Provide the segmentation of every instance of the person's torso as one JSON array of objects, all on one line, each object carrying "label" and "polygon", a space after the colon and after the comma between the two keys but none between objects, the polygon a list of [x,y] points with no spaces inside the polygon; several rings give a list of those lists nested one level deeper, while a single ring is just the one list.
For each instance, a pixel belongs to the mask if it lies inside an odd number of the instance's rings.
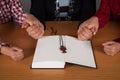
[{"label": "person's torso", "polygon": [[48,19],[52,20],[50,19],[54,20],[52,19],[61,20],[75,20],[73,19],[78,20],[76,19],[80,20],[79,19],[80,12],[81,4],[80,0],[49,0],[51,1],[46,0],[45,4],[46,2],[45,6],[46,6],[45,10],[46,9],[47,20]]},{"label": "person's torso", "polygon": [[110,4],[111,12],[111,19],[113,20],[117,20],[118,21],[119,20],[120,22],[120,0],[110,0]]}]

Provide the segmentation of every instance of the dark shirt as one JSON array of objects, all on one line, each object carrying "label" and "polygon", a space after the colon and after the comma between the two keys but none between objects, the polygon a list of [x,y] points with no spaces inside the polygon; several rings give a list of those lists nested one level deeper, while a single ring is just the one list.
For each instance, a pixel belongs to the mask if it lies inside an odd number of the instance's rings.
[{"label": "dark shirt", "polygon": [[[57,0],[31,0],[31,7],[30,12],[36,17],[43,23],[45,23],[45,21],[48,21],[55,20],[56,17],[55,16],[56,5],[55,2]],[[73,9],[74,11],[72,12],[72,16],[71,20],[80,20],[78,21],[82,22],[89,18],[95,13],[96,9],[95,5],[96,7],[96,0],[72,0],[74,1],[73,5]]]}]

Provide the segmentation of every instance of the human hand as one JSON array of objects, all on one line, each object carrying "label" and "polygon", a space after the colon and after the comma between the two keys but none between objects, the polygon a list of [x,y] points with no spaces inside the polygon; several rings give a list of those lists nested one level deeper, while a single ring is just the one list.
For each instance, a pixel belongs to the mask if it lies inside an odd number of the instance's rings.
[{"label": "human hand", "polygon": [[44,29],[43,28],[39,26],[34,25],[32,26],[31,26],[27,28],[26,29],[27,33],[28,31],[28,36],[29,34],[32,38],[37,39],[41,38],[42,37],[44,33]]},{"label": "human hand", "polygon": [[28,36],[29,34],[32,38],[37,39],[41,38],[43,36],[44,32],[44,27],[42,23],[40,23],[40,21],[32,15],[31,14],[27,14],[26,18],[23,22],[22,24],[22,28],[26,28],[27,33],[28,31]]},{"label": "human hand", "polygon": [[2,46],[1,49],[1,53],[5,55],[9,56],[15,61],[19,61],[23,59],[24,57],[23,50],[17,47],[10,47]]},{"label": "human hand", "polygon": [[98,30],[98,27],[99,23],[98,22],[98,18],[96,17],[91,17],[91,18],[82,23],[79,27],[78,31],[77,35],[78,33],[78,39],[83,40],[85,40],[89,39],[94,35],[95,35]]},{"label": "human hand", "polygon": [[111,55],[112,56],[119,52],[120,50],[120,43],[113,41],[110,41],[106,42],[102,44],[104,47],[104,51],[107,55]]}]

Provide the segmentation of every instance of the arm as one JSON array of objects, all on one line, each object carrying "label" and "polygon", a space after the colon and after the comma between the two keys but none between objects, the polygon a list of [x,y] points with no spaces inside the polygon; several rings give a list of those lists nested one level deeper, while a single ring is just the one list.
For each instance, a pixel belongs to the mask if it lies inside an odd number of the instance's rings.
[{"label": "arm", "polygon": [[12,58],[13,60],[18,61],[22,60],[24,57],[23,50],[17,47],[10,46],[9,44],[5,43],[0,41],[0,53],[4,55],[6,55]]},{"label": "arm", "polygon": [[45,1],[47,0],[31,0],[31,6],[30,13],[34,15],[34,16],[38,18],[38,20],[42,22],[44,26],[45,24]]},{"label": "arm", "polygon": [[44,32],[44,28],[43,24],[41,24],[39,20],[32,15],[30,14],[24,13],[21,5],[19,0],[10,0],[11,4],[11,8],[13,16],[14,16],[16,21],[21,24],[22,24],[22,28],[26,28],[26,30],[31,37],[35,39],[41,38],[43,36]]},{"label": "arm", "polygon": [[109,0],[102,0],[101,3],[100,7],[98,11],[95,16],[92,17],[84,22],[79,26],[78,33],[78,39],[82,40],[86,40],[91,38],[95,33],[96,35],[97,30],[98,32],[98,27],[102,27],[103,26],[109,21],[110,13]]},{"label": "arm", "polygon": [[81,9],[80,10],[81,14],[80,12],[81,16],[80,19],[80,23],[81,23],[89,18],[95,14],[96,8],[96,0],[81,0]]},{"label": "arm", "polygon": [[15,19],[15,21],[21,24],[22,24],[22,23],[26,16],[23,11],[22,7],[19,0],[10,0],[11,7],[11,11],[13,16]]},{"label": "arm", "polygon": [[[95,35],[98,29],[98,18],[96,17],[92,17],[96,10],[96,4],[95,6],[96,2],[95,0],[82,0],[81,3],[82,1],[81,14],[81,19],[80,23],[83,23],[79,25],[78,34],[77,32],[78,36],[78,39],[82,40],[86,40],[89,39],[94,35]],[[91,19],[88,19],[89,18]]]},{"label": "arm", "polygon": [[103,27],[109,20],[110,18],[110,0],[101,0],[101,2],[100,7],[95,16],[99,17],[98,18],[99,24],[99,28]]}]

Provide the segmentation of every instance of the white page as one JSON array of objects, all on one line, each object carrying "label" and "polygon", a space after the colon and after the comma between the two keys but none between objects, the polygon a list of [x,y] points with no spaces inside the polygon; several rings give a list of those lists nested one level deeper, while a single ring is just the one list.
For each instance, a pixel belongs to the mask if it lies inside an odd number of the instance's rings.
[{"label": "white page", "polygon": [[59,35],[55,36],[47,36],[40,39],[38,41],[35,52],[32,64],[32,68],[64,68],[65,62],[73,63],[75,64],[82,65],[90,67],[96,68],[96,66],[93,53],[91,43],[90,41],[81,41],[76,38],[69,36],[62,36],[63,40],[64,47],[65,45],[67,49],[67,51],[66,49],[67,53],[62,53],[59,48],[60,48]]},{"label": "white page", "polygon": [[90,67],[96,68],[96,66],[93,53],[91,43],[90,41],[81,41],[76,38],[68,36],[65,36],[65,41],[64,41],[66,45],[67,51],[67,53],[65,55],[65,61],[71,63],[77,64]]},{"label": "white page", "polygon": [[64,53],[63,55],[59,49],[60,45],[59,40],[59,36],[46,36],[48,37],[43,37],[43,38],[38,40],[34,56],[32,66],[32,68],[64,68],[65,63],[64,60]]}]

